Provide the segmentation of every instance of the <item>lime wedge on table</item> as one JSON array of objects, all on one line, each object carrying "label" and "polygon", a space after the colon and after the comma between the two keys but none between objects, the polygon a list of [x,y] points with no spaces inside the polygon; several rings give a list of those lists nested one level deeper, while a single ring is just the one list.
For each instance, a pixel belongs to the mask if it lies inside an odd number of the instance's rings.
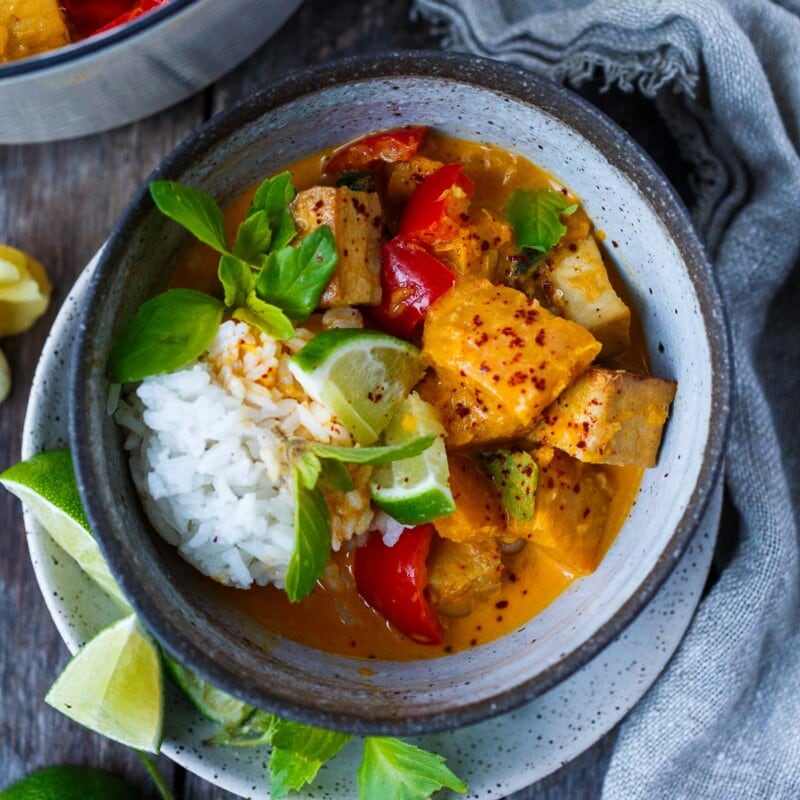
[{"label": "lime wedge on table", "polygon": [[104,629],[85,645],[69,663],[52,686],[45,699],[47,703],[75,721],[98,733],[130,747],[150,752],[158,752],[161,743],[163,726],[163,678],[160,658],[157,648],[140,627],[133,614]]},{"label": "lime wedge on table", "polygon": [[335,329],[322,332],[290,359],[290,369],[305,391],[335,414],[360,445],[373,444],[387,425],[399,400],[405,397],[422,376],[424,370],[418,349],[409,343],[386,334],[368,330],[352,329]]},{"label": "lime wedge on table", "polygon": [[39,454],[8,469],[0,475],[0,482],[11,492],[18,497],[58,545],[77,561],[82,570],[97,582],[101,587],[128,611],[129,607],[122,592],[108,569],[97,543],[93,537],[82,504],[75,478],[71,455],[68,450],[56,450]]},{"label": "lime wedge on table", "polygon": [[53,766],[39,769],[0,792],[0,800],[140,800],[140,793],[120,778],[108,772],[80,766]]},{"label": "lime wedge on table", "polygon": [[377,467],[373,473],[370,486],[373,502],[393,518],[406,525],[421,524],[451,513],[456,509],[448,484],[449,472],[443,436],[444,431],[432,406],[420,398],[416,393],[412,393],[400,406],[384,432],[384,440],[387,445],[403,444],[419,437],[434,434],[438,437],[431,446],[419,455]]},{"label": "lime wedge on table", "polygon": [[163,653],[167,671],[175,682],[201,714],[211,721],[227,726],[238,724],[251,714],[253,710],[250,706],[213,686],[193,672]]}]

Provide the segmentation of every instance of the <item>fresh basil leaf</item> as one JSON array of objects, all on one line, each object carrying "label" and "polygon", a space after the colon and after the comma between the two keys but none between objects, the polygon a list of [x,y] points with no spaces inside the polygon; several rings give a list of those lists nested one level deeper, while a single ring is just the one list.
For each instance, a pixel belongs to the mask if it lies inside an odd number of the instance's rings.
[{"label": "fresh basil leaf", "polygon": [[220,728],[213,737],[205,743],[214,746],[224,746],[247,747],[268,745],[272,742],[273,736],[281,720],[276,716],[256,709],[253,714],[241,722]]},{"label": "fresh basil leaf", "polygon": [[225,305],[229,307],[246,304],[248,296],[255,290],[255,280],[251,266],[239,258],[228,254],[223,254],[220,259],[218,271],[218,276],[223,287]]},{"label": "fresh basil leaf", "polygon": [[239,225],[233,247],[233,255],[247,262],[257,263],[260,259],[270,248],[272,240],[272,231],[267,213],[262,210],[258,210],[251,214]]},{"label": "fresh basil leaf", "polygon": [[297,233],[289,206],[296,195],[291,173],[287,171],[267,179],[260,185],[255,194],[250,208],[249,215],[254,215],[262,210],[267,216],[271,232],[271,250],[278,250],[287,246],[295,237]]},{"label": "fresh basil leaf", "polygon": [[293,790],[297,790],[314,779],[321,765],[337,754],[351,738],[350,734],[339,733],[281,719],[276,726],[272,739],[273,750],[270,759],[270,797],[281,798]]},{"label": "fresh basil leaf", "polygon": [[523,451],[513,451],[500,449],[477,454],[477,460],[480,468],[489,476],[499,493],[501,501],[510,516],[518,521],[531,521],[535,508],[535,497],[538,481],[538,467],[530,453]]},{"label": "fresh basil leaf", "polygon": [[222,302],[206,294],[188,289],[173,289],[146,301],[116,338],[110,353],[107,375],[112,383],[123,383],[137,381],[149,376],[170,372],[180,368],[197,358],[210,344],[216,333],[221,321],[224,307]]},{"label": "fresh basil leaf", "polygon": [[296,466],[293,466],[293,480],[295,496],[295,512],[294,516],[295,542],[289,564],[285,581],[285,590],[290,602],[297,602],[311,592],[317,580],[322,574],[330,554],[330,514],[323,494],[319,488],[308,489],[303,484]]},{"label": "fresh basil leaf", "polygon": [[237,307],[232,313],[233,317],[256,327],[274,338],[284,340],[292,338],[295,334],[295,330],[291,322],[280,308],[265,302],[258,297],[255,291],[251,291],[246,299],[245,306]]},{"label": "fresh basil leaf", "polygon": [[418,455],[430,447],[438,437],[434,434],[430,434],[399,445],[356,447],[351,447],[314,443],[310,444],[310,450],[320,458],[341,461],[349,463],[367,465],[378,465],[413,457]]},{"label": "fresh basil leaf", "polygon": [[310,490],[314,489],[320,476],[322,469],[322,462],[312,451],[304,450],[294,461],[294,465],[297,471],[300,482],[304,487]]},{"label": "fresh basil leaf", "polygon": [[392,737],[366,737],[364,741],[364,755],[357,773],[357,781],[359,789],[359,800],[373,800],[377,798],[391,798],[395,800],[426,800],[430,795],[444,787],[460,793],[465,793],[468,786],[445,766],[445,759],[441,756],[421,749]]},{"label": "fresh basil leaf", "polygon": [[566,227],[561,220],[561,216],[568,216],[578,209],[576,204],[568,205],[563,195],[551,189],[546,188],[534,191],[519,189],[512,194],[508,204],[508,218],[514,231],[515,241],[519,248],[530,249],[543,253],[547,252],[555,246],[566,232]]},{"label": "fresh basil leaf", "polygon": [[155,181],[150,184],[150,193],[156,205],[162,213],[182,225],[198,239],[221,253],[227,252],[227,239],[222,211],[213,198],[197,189],[172,181]]},{"label": "fresh basil leaf", "polygon": [[314,230],[296,247],[288,247],[271,252],[266,265],[257,278],[257,291],[262,299],[281,307],[292,321],[301,321],[307,318],[317,306],[326,286],[338,263],[338,257],[333,234],[329,226],[325,225]]},{"label": "fresh basil leaf", "polygon": [[352,491],[355,487],[350,474],[341,462],[329,459],[322,459],[320,462],[322,467],[319,479],[322,483],[326,487],[336,491],[347,492]]}]

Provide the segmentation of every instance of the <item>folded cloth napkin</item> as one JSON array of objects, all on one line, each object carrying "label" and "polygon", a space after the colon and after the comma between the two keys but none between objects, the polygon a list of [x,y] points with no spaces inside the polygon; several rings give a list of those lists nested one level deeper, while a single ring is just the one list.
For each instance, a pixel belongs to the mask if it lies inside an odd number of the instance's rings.
[{"label": "folded cloth napkin", "polygon": [[677,798],[736,800],[800,798],[800,645],[797,519],[800,502],[800,324],[800,156],[800,0],[415,0],[415,10],[442,27],[450,46],[515,63],[556,79],[576,82],[601,74],[607,83],[654,98],[666,124],[692,165],[697,198],[693,218],[710,255],[730,321],[736,378],[732,427],[726,455],[726,483],[739,516],[739,540],[733,557],[701,604],[683,643],[661,678],[623,723],[603,787],[604,799]]}]

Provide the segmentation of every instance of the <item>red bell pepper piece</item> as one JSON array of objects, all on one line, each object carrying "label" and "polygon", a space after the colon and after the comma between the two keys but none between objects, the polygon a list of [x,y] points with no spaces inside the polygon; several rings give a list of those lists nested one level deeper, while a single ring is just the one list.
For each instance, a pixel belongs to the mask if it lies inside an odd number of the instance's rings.
[{"label": "red bell pepper piece", "polygon": [[467,212],[470,199],[474,192],[474,184],[464,172],[462,164],[446,164],[425,178],[412,194],[401,217],[398,231],[399,235],[413,235],[431,244],[453,240],[461,225],[461,216]]},{"label": "red bell pepper piece", "polygon": [[380,532],[371,532],[366,545],[355,550],[354,573],[357,588],[361,596],[403,634],[423,644],[440,644],[444,640],[441,625],[425,593],[428,581],[426,561],[434,530],[432,525],[427,524],[404,530],[394,547],[386,547]]},{"label": "red bell pepper piece", "polygon": [[138,0],[133,8],[121,14],[107,23],[102,27],[92,32],[93,35],[104,33],[118,27],[129,23],[135,19],[165,4],[168,0]]},{"label": "red bell pepper piece", "polygon": [[329,174],[362,169],[377,161],[391,163],[409,160],[417,152],[426,129],[425,127],[407,127],[374,134],[358,140],[336,153],[325,167],[325,172]]},{"label": "red bell pepper piece", "polygon": [[66,13],[69,22],[81,36],[88,36],[107,25],[118,17],[130,11],[135,4],[135,0],[62,0],[62,4]]},{"label": "red bell pepper piece", "polygon": [[375,322],[387,332],[401,338],[409,338],[424,318],[426,311],[434,302],[454,285],[456,278],[452,271],[414,239],[397,237],[383,245],[380,276],[382,289],[381,303],[371,312]]}]

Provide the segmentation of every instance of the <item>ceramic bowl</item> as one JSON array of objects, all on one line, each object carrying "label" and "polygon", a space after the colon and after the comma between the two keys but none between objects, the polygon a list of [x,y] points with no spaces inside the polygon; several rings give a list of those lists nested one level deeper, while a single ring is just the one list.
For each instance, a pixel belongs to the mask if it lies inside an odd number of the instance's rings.
[{"label": "ceramic bowl", "polygon": [[161,110],[206,87],[246,58],[282,25],[302,0],[238,0],[229,3],[216,0],[171,0],[167,4],[116,30],[31,58],[0,65],[0,144],[26,143],[66,139],[118,127]]},{"label": "ceramic bowl", "polygon": [[647,472],[630,516],[596,572],[574,584],[542,613],[503,638],[472,650],[432,660],[370,664],[317,651],[271,635],[244,616],[199,591],[196,572],[154,534],[144,514],[129,473],[121,433],[106,409],[108,386],[104,373],[112,339],[143,301],[161,290],[186,236],[156,211],[144,187],[114,232],[91,282],[71,368],[70,433],[80,488],[92,526],[113,571],[141,618],[170,653],[222,688],[259,707],[316,725],[362,733],[405,734],[455,728],[513,708],[559,683],[594,656],[635,618],[670,574],[693,535],[718,483],[728,411],[729,373],[725,324],[711,273],[687,215],[665,178],[629,137],[595,109],[561,88],[503,64],[462,56],[410,53],[345,61],[298,74],[216,118],[180,146],[153,175],[195,184],[225,204],[258,180],[303,156],[377,129],[421,122],[461,138],[491,142],[530,158],[575,191],[605,239],[642,319],[654,374],[679,381],[657,468]]}]

